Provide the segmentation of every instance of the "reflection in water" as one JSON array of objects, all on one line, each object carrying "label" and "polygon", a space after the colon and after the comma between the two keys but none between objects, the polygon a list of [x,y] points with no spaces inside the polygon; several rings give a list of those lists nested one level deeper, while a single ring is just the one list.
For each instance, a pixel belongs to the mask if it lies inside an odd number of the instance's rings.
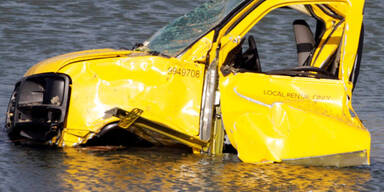
[{"label": "reflection in water", "polygon": [[[152,191],[245,191],[277,190],[282,191],[349,191],[353,190],[384,191],[384,137],[382,129],[384,122],[384,100],[384,64],[383,50],[384,44],[383,32],[384,4],[379,0],[368,0],[366,4],[365,20],[366,34],[363,61],[359,80],[353,99],[355,108],[372,133],[372,164],[370,168],[340,168],[306,167],[283,164],[257,165],[241,163],[234,155],[219,157],[201,156],[168,149],[119,149],[106,151],[83,149],[43,149],[18,146],[9,143],[4,132],[0,132],[0,191]],[[54,1],[0,0],[0,68],[0,127],[4,127],[3,123],[6,109],[14,84],[30,66],[46,58],[73,51],[111,47],[111,48],[130,47],[136,42],[142,42],[172,19],[185,13],[205,0],[180,0],[176,1],[164,0],[152,0],[132,1],[126,0],[72,1],[58,0]],[[263,38],[284,38],[293,31],[277,29],[278,34],[263,34]],[[271,62],[279,62],[278,58],[290,57],[279,51],[280,57],[275,57]]]},{"label": "reflection in water", "polygon": [[165,191],[176,190],[199,191],[237,191],[252,190],[306,191],[315,190],[327,191],[342,190],[363,190],[361,186],[370,180],[370,170],[362,168],[346,168],[342,169],[318,167],[307,167],[284,164],[276,164],[258,165],[241,163],[234,155],[227,154],[220,157],[214,157],[184,153],[177,150],[160,148],[138,149],[122,149],[102,151],[86,149],[70,149],[64,149],[63,167],[66,169],[58,176],[62,187],[77,191],[105,189],[109,191],[115,190],[144,191]]}]

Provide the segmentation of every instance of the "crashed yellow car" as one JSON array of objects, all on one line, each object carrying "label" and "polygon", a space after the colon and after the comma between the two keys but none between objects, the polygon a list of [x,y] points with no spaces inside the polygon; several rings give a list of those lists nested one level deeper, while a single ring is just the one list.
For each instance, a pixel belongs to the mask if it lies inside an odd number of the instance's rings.
[{"label": "crashed yellow car", "polygon": [[[23,141],[63,147],[105,145],[140,146],[144,145],[185,146],[198,153],[221,154],[227,146],[233,147],[242,161],[253,163],[288,162],[313,165],[349,166],[370,164],[370,134],[359,119],[351,106],[352,93],[358,77],[363,43],[363,0],[210,0],[161,29],[147,41],[137,45],[131,50],[98,49],[71,53],[51,58],[34,65],[16,85],[9,104],[6,121],[6,129],[11,140],[18,142]],[[293,21],[292,42],[297,48],[297,61],[287,66],[283,58],[273,70],[266,70],[259,56],[254,35],[250,31],[273,11],[282,9],[289,10],[301,19]],[[309,18],[313,20],[312,25],[305,22]],[[254,34],[261,39],[262,35]],[[275,56],[282,54],[276,51]]]}]

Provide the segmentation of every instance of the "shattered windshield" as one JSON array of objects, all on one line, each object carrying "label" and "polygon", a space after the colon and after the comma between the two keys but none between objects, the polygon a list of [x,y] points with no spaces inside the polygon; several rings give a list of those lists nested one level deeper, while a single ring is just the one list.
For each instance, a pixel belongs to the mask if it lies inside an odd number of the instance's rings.
[{"label": "shattered windshield", "polygon": [[152,51],[160,52],[160,53],[171,56],[175,56],[215,26],[222,20],[244,0],[209,0],[209,1],[187,14],[175,20],[160,30],[151,37],[146,44],[148,48]]}]

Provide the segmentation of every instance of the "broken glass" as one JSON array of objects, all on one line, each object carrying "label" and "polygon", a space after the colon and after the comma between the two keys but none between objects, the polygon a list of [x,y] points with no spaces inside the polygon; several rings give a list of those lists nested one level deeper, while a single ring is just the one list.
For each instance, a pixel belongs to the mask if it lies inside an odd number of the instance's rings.
[{"label": "broken glass", "polygon": [[218,24],[229,14],[238,6],[245,0],[210,0],[187,14],[178,18],[160,30],[151,37],[148,41],[147,47],[152,51],[160,52],[160,53],[171,56],[175,56],[182,51],[187,47],[209,31]]}]

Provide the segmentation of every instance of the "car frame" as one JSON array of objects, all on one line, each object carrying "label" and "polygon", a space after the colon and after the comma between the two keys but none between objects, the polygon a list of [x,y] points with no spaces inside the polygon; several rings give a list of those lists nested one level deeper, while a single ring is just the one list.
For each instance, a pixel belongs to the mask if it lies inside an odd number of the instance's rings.
[{"label": "car frame", "polygon": [[[7,112],[6,129],[10,138],[15,141],[31,142],[64,147],[117,144],[132,146],[141,145],[187,146],[197,153],[221,154],[225,145],[233,146],[242,161],[253,163],[287,162],[300,164],[346,166],[369,164],[370,144],[370,134],[359,119],[352,106],[352,95],[358,76],[363,44],[363,18],[364,0],[242,0],[213,0],[206,3],[163,28],[146,42],[137,45],[131,50],[97,49],[66,54],[48,59],[31,67],[16,85]],[[248,37],[249,48],[244,52],[241,48],[249,31],[268,13],[279,8],[289,8],[316,19],[320,27],[316,37],[311,36],[305,23],[296,22],[297,31],[298,65],[291,68],[268,71],[262,71],[254,38]],[[301,37],[311,37],[307,41]]]}]

